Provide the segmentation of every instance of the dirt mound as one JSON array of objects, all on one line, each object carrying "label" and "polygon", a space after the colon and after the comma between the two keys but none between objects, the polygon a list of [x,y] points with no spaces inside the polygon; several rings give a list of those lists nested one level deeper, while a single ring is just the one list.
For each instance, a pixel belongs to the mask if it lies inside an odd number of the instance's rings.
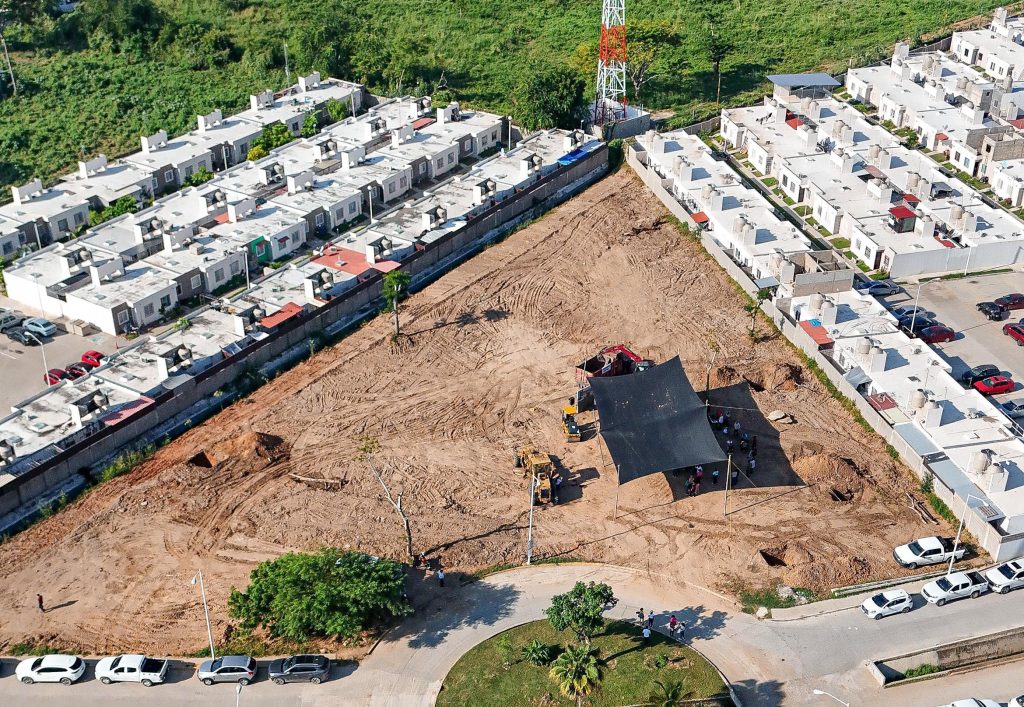
[{"label": "dirt mound", "polygon": [[848,459],[829,453],[823,453],[800,457],[793,462],[793,470],[809,485],[818,485],[824,493],[828,494],[836,501],[850,501],[864,490],[864,481],[856,466]]},{"label": "dirt mound", "polygon": [[790,392],[795,390],[802,381],[803,369],[799,366],[784,362],[769,362],[759,369],[746,373],[744,377],[755,391],[759,392],[766,391],[781,391]]},{"label": "dirt mound", "polygon": [[236,461],[260,459],[270,463],[279,461],[287,457],[288,449],[283,439],[269,434],[250,431],[237,437],[225,440],[195,454],[189,461],[191,465],[207,468],[212,468],[228,461]]},{"label": "dirt mound", "polygon": [[851,557],[831,557],[817,561],[812,561],[787,568],[783,573],[783,581],[790,586],[808,588],[819,594],[825,594],[835,588],[860,583],[869,579],[873,573],[872,565],[866,558],[853,556]]},{"label": "dirt mound", "polygon": [[711,389],[730,386],[740,381],[742,376],[732,367],[728,366],[719,366],[711,370],[710,383]]}]

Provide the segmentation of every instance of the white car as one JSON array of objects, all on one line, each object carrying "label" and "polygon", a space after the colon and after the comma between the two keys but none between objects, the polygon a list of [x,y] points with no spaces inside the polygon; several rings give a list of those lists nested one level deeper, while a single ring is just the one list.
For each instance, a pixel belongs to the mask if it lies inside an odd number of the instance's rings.
[{"label": "white car", "polygon": [[869,618],[878,619],[897,613],[908,613],[913,607],[913,602],[909,594],[902,589],[897,588],[881,592],[867,599],[862,603],[861,608]]},{"label": "white car", "polygon": [[930,603],[942,606],[951,601],[968,597],[977,598],[991,589],[989,582],[978,572],[972,571],[948,574],[924,585],[921,590],[921,595]]},{"label": "white car", "polygon": [[38,336],[53,336],[57,331],[57,327],[47,319],[35,317],[24,320],[21,326],[28,331]]},{"label": "white car", "polygon": [[967,699],[958,700],[939,707],[1000,707],[1000,704],[996,701],[988,699],[969,698]]},{"label": "white car", "polygon": [[59,683],[69,685],[81,678],[85,671],[85,663],[80,657],[58,654],[34,657],[23,660],[16,666],[15,675],[20,682],[30,685],[36,683]]},{"label": "white car", "polygon": [[1024,694],[1022,694],[1009,701],[1008,707],[1024,707]]},{"label": "white car", "polygon": [[1012,590],[1024,586],[1024,558],[1008,562],[988,570],[984,575],[994,591],[1004,594]]},{"label": "white car", "polygon": [[97,663],[95,671],[96,677],[104,684],[110,684],[114,682],[140,682],[143,686],[147,687],[164,682],[168,669],[168,661],[134,654],[103,658]]},{"label": "white car", "polygon": [[921,566],[943,563],[955,556],[956,561],[962,559],[967,549],[962,545],[957,546],[953,539],[932,536],[918,539],[894,549],[893,556],[897,563],[906,568],[915,569]]}]

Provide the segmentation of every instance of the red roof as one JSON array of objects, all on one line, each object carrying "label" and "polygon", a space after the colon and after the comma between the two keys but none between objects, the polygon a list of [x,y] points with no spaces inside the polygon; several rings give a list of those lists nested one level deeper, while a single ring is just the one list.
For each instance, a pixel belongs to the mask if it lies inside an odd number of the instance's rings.
[{"label": "red roof", "polygon": [[695,223],[700,224],[709,222],[709,217],[702,211],[699,211],[692,214],[692,218]]},{"label": "red roof", "polygon": [[280,310],[271,315],[265,317],[260,320],[260,324],[267,329],[271,329],[277,326],[303,311],[303,306],[290,302],[282,306]]},{"label": "red roof", "polygon": [[798,118],[794,118],[786,120],[786,124],[790,126],[791,128],[796,129],[803,124],[803,120],[797,117]]},{"label": "red roof", "polygon": [[900,206],[892,207],[888,212],[895,218],[900,220],[917,217],[915,213],[905,206]]},{"label": "red roof", "polygon": [[799,324],[802,329],[818,344],[819,348],[827,346],[834,343],[833,339],[829,337],[825,328],[820,325],[816,325],[809,321],[803,319]]},{"label": "red roof", "polygon": [[137,399],[120,406],[114,411],[102,417],[101,420],[105,425],[110,426],[117,424],[123,420],[134,415],[153,404],[154,400],[144,395]]},{"label": "red roof", "polygon": [[423,128],[436,122],[436,119],[432,117],[423,117],[416,120],[412,123],[413,130],[419,130]]},{"label": "red roof", "polygon": [[941,132],[936,134],[936,140],[939,141],[945,141],[949,139],[947,134],[943,133],[942,134]]},{"label": "red roof", "polygon": [[920,202],[920,199],[914,195],[909,193],[903,195],[903,201],[907,204],[916,204]]},{"label": "red roof", "polygon": [[330,246],[325,250],[325,254],[313,260],[316,264],[350,274],[357,277],[362,276],[372,270],[383,272],[388,272],[401,266],[398,262],[390,260],[381,260],[372,264],[368,262],[364,253],[339,246]]},{"label": "red roof", "polygon": [[1012,126],[1019,129],[1024,129],[1024,118],[1009,121]]},{"label": "red roof", "polygon": [[867,396],[867,399],[870,405],[875,409],[881,411],[892,409],[896,407],[896,403],[892,396],[888,393],[884,392]]}]

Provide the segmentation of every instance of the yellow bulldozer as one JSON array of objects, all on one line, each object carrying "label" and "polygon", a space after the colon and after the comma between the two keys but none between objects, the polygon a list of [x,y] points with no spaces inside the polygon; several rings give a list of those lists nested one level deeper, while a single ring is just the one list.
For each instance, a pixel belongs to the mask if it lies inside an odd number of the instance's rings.
[{"label": "yellow bulldozer", "polygon": [[578,408],[574,405],[567,405],[563,408],[562,415],[562,426],[567,442],[577,442],[581,441],[581,434],[579,426],[576,421],[575,416]]},{"label": "yellow bulldozer", "polygon": [[523,478],[534,478],[534,502],[538,504],[550,503],[552,499],[552,474],[554,470],[554,466],[549,454],[540,451],[532,447],[523,447],[515,453],[515,467],[523,470]]}]

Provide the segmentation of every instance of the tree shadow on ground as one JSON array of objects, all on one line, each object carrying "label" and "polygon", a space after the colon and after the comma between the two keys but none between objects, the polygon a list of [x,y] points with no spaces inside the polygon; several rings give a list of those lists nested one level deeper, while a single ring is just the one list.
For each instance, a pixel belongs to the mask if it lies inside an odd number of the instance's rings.
[{"label": "tree shadow on ground", "polygon": [[481,321],[492,322],[502,321],[511,315],[507,310],[490,308],[485,310],[480,314],[470,310],[459,313],[455,318],[450,320],[443,318],[437,319],[432,326],[402,334],[407,337],[411,337],[452,326],[463,328],[477,324]]},{"label": "tree shadow on ground", "polygon": [[412,571],[409,577],[409,593],[415,612],[384,637],[387,642],[407,641],[409,647],[416,649],[435,647],[443,643],[452,632],[458,629],[492,625],[510,616],[521,591],[512,586],[478,581],[474,577],[457,572],[447,574],[445,587],[440,587],[435,574]]},{"label": "tree shadow on ground", "polygon": [[732,683],[732,688],[742,704],[746,707],[760,706],[767,707],[774,707],[785,703],[782,683],[775,680],[761,682],[750,679]]}]

